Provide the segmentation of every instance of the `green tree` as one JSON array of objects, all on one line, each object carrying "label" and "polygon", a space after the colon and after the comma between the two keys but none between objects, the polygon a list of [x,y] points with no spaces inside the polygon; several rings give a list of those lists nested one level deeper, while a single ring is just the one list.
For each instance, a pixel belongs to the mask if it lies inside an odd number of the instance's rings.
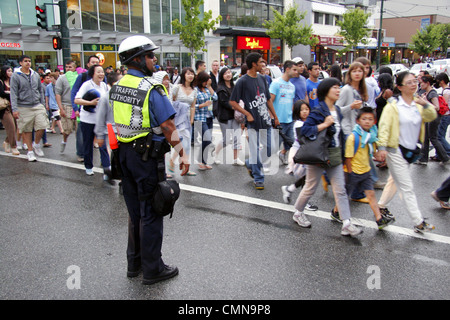
[{"label": "green tree", "polygon": [[183,23],[176,19],[172,21],[174,33],[179,33],[180,39],[186,47],[190,50],[189,54],[191,58],[191,65],[195,65],[195,53],[200,50],[206,52],[205,45],[205,32],[209,32],[211,30],[215,30],[215,24],[219,23],[223,18],[219,15],[217,18],[213,19],[211,10],[203,13],[203,18],[200,18],[201,16],[200,6],[204,4],[204,0],[182,0],[183,7],[186,13],[185,18],[185,22]]},{"label": "green tree", "polygon": [[339,52],[341,53],[346,52],[351,50],[355,48],[359,43],[367,44],[367,38],[370,34],[370,30],[366,27],[370,14],[366,13],[362,10],[358,8],[347,11],[343,16],[342,20],[336,22],[340,28],[339,35],[343,37],[346,43],[345,48]]},{"label": "green tree", "polygon": [[445,56],[448,48],[449,48],[450,44],[450,23],[446,23],[448,24],[437,24],[436,27],[439,28],[439,33],[441,36],[440,44],[441,52],[441,54],[442,52]]},{"label": "green tree", "polygon": [[296,6],[292,6],[286,11],[284,15],[272,8],[274,15],[274,19],[271,21],[264,20],[263,27],[267,29],[266,34],[272,38],[280,39],[286,43],[290,50],[295,46],[299,44],[306,45],[314,45],[318,42],[317,38],[313,37],[313,34],[311,25],[299,24],[305,18],[306,12],[300,12]]},{"label": "green tree", "polygon": [[429,25],[425,28],[417,31],[417,33],[412,36],[411,41],[410,49],[414,50],[417,53],[422,56],[428,56],[440,46],[442,42],[442,33],[441,35],[443,25]]}]

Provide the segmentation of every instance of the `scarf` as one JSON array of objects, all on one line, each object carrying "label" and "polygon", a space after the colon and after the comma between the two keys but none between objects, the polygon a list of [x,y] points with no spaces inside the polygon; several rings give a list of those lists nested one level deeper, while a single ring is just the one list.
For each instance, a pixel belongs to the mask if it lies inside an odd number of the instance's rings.
[{"label": "scarf", "polygon": [[369,152],[372,157],[373,154],[373,142],[374,144],[377,140],[378,142],[378,136],[377,138],[378,133],[376,125],[372,126],[369,131],[365,131],[361,126],[357,124],[354,128],[352,132],[356,135],[358,135],[362,138],[360,138],[361,148],[363,148],[367,145],[369,145]]}]

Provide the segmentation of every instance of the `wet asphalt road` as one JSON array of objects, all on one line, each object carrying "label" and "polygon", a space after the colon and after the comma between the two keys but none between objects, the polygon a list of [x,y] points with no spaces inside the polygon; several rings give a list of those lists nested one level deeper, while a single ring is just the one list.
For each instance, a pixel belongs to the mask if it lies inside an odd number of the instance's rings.
[{"label": "wet asphalt road", "polygon": [[[319,188],[312,201],[319,206],[319,212],[307,212],[312,225],[310,229],[302,229],[292,221],[293,206],[284,204],[281,197],[280,186],[293,182],[293,178],[284,174],[281,169],[275,174],[266,176],[265,190],[255,190],[245,168],[228,165],[213,165],[213,171],[199,172],[195,165],[191,168],[199,174],[195,177],[180,177],[178,169],[174,177],[181,183],[182,192],[172,219],[165,218],[163,250],[164,262],[178,266],[180,273],[176,278],[150,286],[142,286],[140,277],[131,279],[126,276],[127,211],[118,186],[111,186],[102,181],[98,150],[94,151],[95,176],[87,176],[75,156],[75,136],[71,136],[64,155],[59,153],[60,135],[47,134],[53,147],[44,149],[45,157],[29,164],[23,151],[19,158],[0,152],[0,244],[0,299],[40,299],[195,300],[248,300],[349,299],[450,299],[450,212],[441,209],[428,194],[450,175],[450,169],[431,162],[427,167],[411,166],[422,213],[437,227],[433,236],[417,236],[411,232],[412,225],[398,196],[393,201],[389,209],[396,215],[396,223],[382,232],[373,228],[373,216],[368,205],[351,202],[353,219],[362,225],[364,233],[356,238],[341,237],[339,224],[329,219],[329,212],[334,203],[331,193]],[[382,179],[387,179],[387,171],[380,171]],[[0,142],[6,133],[0,130]]]}]

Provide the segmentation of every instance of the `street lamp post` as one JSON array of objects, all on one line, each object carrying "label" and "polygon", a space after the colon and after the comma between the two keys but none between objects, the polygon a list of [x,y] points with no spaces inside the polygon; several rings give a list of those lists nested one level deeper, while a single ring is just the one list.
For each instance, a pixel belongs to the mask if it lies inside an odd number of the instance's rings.
[{"label": "street lamp post", "polygon": [[384,4],[384,0],[381,0],[381,4],[380,19],[380,23],[378,35],[377,53],[376,60],[376,68],[378,71],[378,69],[380,65],[380,58],[381,42],[382,24],[383,16]]}]

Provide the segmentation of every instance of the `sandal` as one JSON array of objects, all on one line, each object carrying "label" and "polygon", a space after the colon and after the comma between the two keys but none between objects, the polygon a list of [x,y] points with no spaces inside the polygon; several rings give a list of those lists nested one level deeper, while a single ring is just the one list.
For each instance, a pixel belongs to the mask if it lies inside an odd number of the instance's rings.
[{"label": "sandal", "polygon": [[211,170],[213,168],[210,166],[205,164],[201,164],[201,166],[199,163],[199,170],[203,171],[207,170]]},{"label": "sandal", "polygon": [[188,171],[186,174],[186,176],[196,176],[197,174],[196,173],[192,171]]}]

